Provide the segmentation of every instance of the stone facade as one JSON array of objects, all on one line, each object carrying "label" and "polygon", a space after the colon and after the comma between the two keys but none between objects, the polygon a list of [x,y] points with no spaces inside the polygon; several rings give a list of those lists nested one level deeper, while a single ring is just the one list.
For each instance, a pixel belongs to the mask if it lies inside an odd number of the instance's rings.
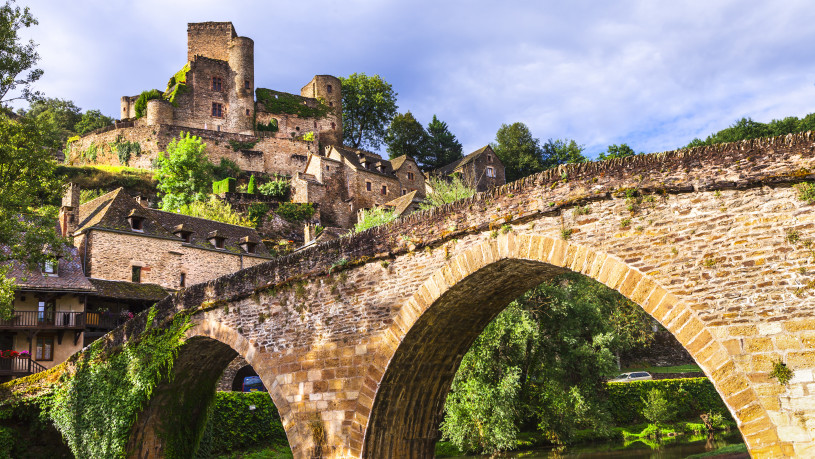
[{"label": "stone facade", "polygon": [[[593,163],[562,166],[428,212],[416,213],[383,227],[324,244],[187,289],[158,303],[158,320],[165,320],[180,310],[192,310],[194,325],[173,369],[177,376],[155,393],[173,393],[196,380],[213,384],[238,353],[259,373],[280,413],[295,457],[432,457],[443,403],[461,357],[486,324],[512,300],[537,283],[567,271],[581,272],[630,298],[674,335],[711,380],[735,419],[753,457],[812,457],[815,453],[815,408],[811,404],[815,370],[815,270],[808,242],[815,238],[812,206],[799,199],[794,183],[815,179],[815,135],[804,134]],[[165,445],[159,433],[161,415],[174,400],[157,396],[139,417],[129,445],[160,455]],[[105,342],[111,349],[145,325],[143,315]],[[769,375],[780,360],[793,372],[793,379],[783,385]],[[8,389],[24,392],[37,389],[21,384]]]},{"label": "stone facade", "polygon": [[433,171],[434,174],[442,176],[449,176],[454,174],[458,174],[465,184],[481,192],[506,183],[505,172],[505,167],[490,146],[485,146],[474,152],[467,155],[460,160]]}]

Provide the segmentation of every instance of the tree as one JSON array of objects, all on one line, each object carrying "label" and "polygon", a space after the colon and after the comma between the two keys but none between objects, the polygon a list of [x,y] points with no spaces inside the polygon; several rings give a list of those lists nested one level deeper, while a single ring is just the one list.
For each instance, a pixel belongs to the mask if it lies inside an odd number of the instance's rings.
[{"label": "tree", "polygon": [[397,108],[396,101],[397,94],[393,91],[392,86],[377,75],[370,77],[362,73],[355,73],[342,79],[343,128],[346,138],[355,149],[365,146],[375,149],[381,145],[386,132],[386,128],[396,113]]},{"label": "tree", "polygon": [[581,153],[585,150],[583,145],[578,145],[574,140],[568,139],[560,139],[554,140],[550,138],[541,147],[542,164],[545,170],[562,164],[571,163],[580,163],[589,160]]},{"label": "tree", "polygon": [[606,152],[601,152],[599,155],[599,160],[606,160],[618,158],[623,158],[637,155],[631,147],[624,143],[619,145],[613,144],[608,147]]},{"label": "tree", "polygon": [[61,150],[69,137],[75,134],[75,125],[82,117],[80,108],[75,105],[73,101],[54,98],[42,98],[32,101],[28,111],[21,111],[22,115],[36,121],[39,126],[39,130],[42,136],[42,141],[45,146],[53,151]]},{"label": "tree", "polygon": [[[42,146],[42,138],[36,122],[24,117],[14,121],[4,114],[0,114],[0,197],[0,262],[16,261],[32,268],[58,255],[65,242],[55,233],[56,207],[44,205],[56,201],[61,193],[61,183],[54,173],[56,165],[50,152]],[[7,279],[8,265],[0,267],[0,316],[9,317],[12,310],[14,279]]]},{"label": "tree", "polygon": [[409,110],[404,114],[397,114],[392,120],[386,132],[384,139],[390,159],[405,155],[412,157],[421,167],[426,161],[427,134],[422,126],[414,117]]},{"label": "tree", "polygon": [[427,140],[426,155],[427,161],[426,170],[433,170],[452,163],[463,158],[462,149],[462,145],[448,129],[447,123],[438,120],[435,113],[427,128]]},{"label": "tree", "polygon": [[175,211],[195,201],[205,201],[212,182],[212,170],[213,166],[209,161],[206,154],[206,144],[202,142],[200,137],[193,136],[189,133],[182,133],[178,138],[174,139],[167,145],[166,152],[159,153],[157,160],[158,169],[155,175],[158,190],[162,193],[161,209],[167,211]]},{"label": "tree", "polygon": [[505,174],[507,183],[543,170],[542,152],[537,138],[532,137],[530,130],[524,123],[518,122],[509,125],[503,123],[496,134],[496,141],[490,145],[505,167]]},{"label": "tree", "polygon": [[77,134],[82,135],[95,130],[109,126],[114,124],[114,119],[104,115],[98,110],[88,110],[82,115],[80,120],[74,125],[74,130]]},{"label": "tree", "polygon": [[[42,70],[33,68],[39,59],[35,44],[31,39],[26,43],[22,42],[18,34],[19,30],[23,27],[27,28],[38,23],[31,13],[28,7],[22,8],[14,6],[14,0],[8,0],[0,9],[0,102],[7,102],[20,99],[31,100],[38,96],[37,92],[31,92],[31,84],[38,80],[42,74]],[[15,90],[19,87],[22,91],[19,96],[9,98],[10,92]]]}]

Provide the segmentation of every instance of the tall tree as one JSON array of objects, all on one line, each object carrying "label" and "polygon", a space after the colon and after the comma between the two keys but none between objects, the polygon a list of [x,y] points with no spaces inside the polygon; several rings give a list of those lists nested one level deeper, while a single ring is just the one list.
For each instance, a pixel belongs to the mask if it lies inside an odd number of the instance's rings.
[{"label": "tall tree", "polygon": [[75,124],[74,129],[77,134],[83,135],[94,130],[109,126],[114,123],[114,119],[103,114],[98,110],[88,110],[82,115],[80,120]]},{"label": "tall tree", "polygon": [[428,170],[436,169],[456,161],[463,158],[461,143],[457,140],[454,134],[449,131],[447,123],[440,121],[434,114],[432,119],[427,128],[428,139],[427,146],[427,154],[428,162],[426,168]]},{"label": "tall tree", "polygon": [[42,141],[45,146],[53,151],[62,149],[67,139],[75,133],[75,126],[82,118],[81,110],[72,101],[55,98],[39,98],[31,102],[29,110],[18,112],[35,121],[39,126],[42,137]]},{"label": "tall tree", "polygon": [[542,158],[542,164],[545,169],[555,167],[561,164],[586,162],[588,159],[582,154],[585,146],[577,144],[573,139],[558,139],[554,140],[550,138],[541,146]]},{"label": "tall tree", "polygon": [[599,160],[606,160],[618,158],[623,158],[631,156],[635,156],[637,154],[631,147],[624,143],[619,145],[613,144],[608,147],[606,152],[602,152],[598,155]]},{"label": "tall tree", "polygon": [[159,154],[157,160],[158,169],[155,176],[158,183],[157,188],[162,194],[161,209],[167,211],[175,211],[196,201],[206,201],[208,192],[211,188],[213,164],[209,162],[206,152],[206,144],[198,137],[183,133],[177,138],[172,140],[168,145],[165,152]]},{"label": "tall tree", "polygon": [[397,94],[393,91],[392,86],[378,75],[369,77],[363,73],[355,73],[342,79],[343,129],[347,140],[354,148],[368,147],[376,149],[380,146],[385,135],[386,129],[397,110],[396,99]]},{"label": "tall tree", "polygon": [[544,166],[542,159],[542,154],[538,139],[533,137],[529,129],[524,123],[518,122],[509,125],[503,123],[496,134],[496,141],[490,145],[505,167],[505,174],[507,183],[543,170]]},{"label": "tall tree", "polygon": [[427,139],[427,134],[422,126],[415,118],[409,110],[403,114],[397,114],[392,120],[388,128],[384,138],[384,142],[387,146],[387,150],[391,159],[399,156],[406,155],[415,159],[420,166],[426,163]]},{"label": "tall tree", "polygon": [[[22,9],[14,5],[15,0],[8,0],[0,9],[0,102],[6,102],[19,99],[31,100],[37,97],[39,93],[31,91],[31,84],[38,80],[43,73],[41,69],[33,68],[39,59],[35,44],[32,39],[26,43],[22,41],[18,34],[19,30],[23,27],[27,28],[38,23],[31,13],[28,7]],[[12,98],[10,93],[19,88],[21,94]]]}]

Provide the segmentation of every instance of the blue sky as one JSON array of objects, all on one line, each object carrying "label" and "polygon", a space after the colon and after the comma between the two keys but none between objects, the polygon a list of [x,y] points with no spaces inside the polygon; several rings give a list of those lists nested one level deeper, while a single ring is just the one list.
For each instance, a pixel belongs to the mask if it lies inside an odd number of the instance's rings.
[{"label": "blue sky", "polygon": [[111,117],[119,114],[119,97],[155,87],[161,88],[186,60],[186,22],[232,21],[239,35],[255,40],[255,86],[296,93],[315,74],[346,76],[355,72],[381,75],[398,93],[399,112],[410,110],[425,126],[435,113],[463,143],[466,154],[492,141],[501,123],[524,122],[542,142],[549,138],[571,138],[586,146],[586,153],[593,158],[611,143],[627,143],[640,152],[666,151],[723,128],[745,115],[759,121],[815,112],[815,9],[809,1],[712,1],[661,2],[647,1],[592,2],[415,0],[406,2],[348,0],[344,1],[102,0],[84,1],[18,0],[18,4],[30,6],[40,25],[23,32],[37,43],[44,75],[36,87],[48,96],[70,99],[83,109],[99,109]]}]

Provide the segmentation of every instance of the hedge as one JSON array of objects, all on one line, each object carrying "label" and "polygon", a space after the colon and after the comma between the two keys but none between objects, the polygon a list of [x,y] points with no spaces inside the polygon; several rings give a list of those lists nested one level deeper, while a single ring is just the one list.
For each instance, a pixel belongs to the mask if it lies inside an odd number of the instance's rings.
[{"label": "hedge", "polygon": [[654,380],[620,383],[610,383],[606,385],[610,410],[616,425],[629,425],[644,421],[641,413],[644,399],[649,391],[656,388],[663,391],[667,399],[671,401],[677,409],[677,419],[684,419],[697,416],[706,412],[717,411],[729,418],[729,411],[710,381],[704,377],[694,378]]},{"label": "hedge", "polygon": [[213,194],[219,194],[229,192],[235,192],[236,188],[236,181],[233,177],[229,177],[219,181],[213,182]]},{"label": "hedge", "polygon": [[[263,445],[288,445],[288,441],[276,408],[267,392],[253,392],[249,393],[235,392],[217,392],[214,399],[207,424],[199,448],[198,457],[206,457]],[[255,409],[251,410],[252,405]]]}]

